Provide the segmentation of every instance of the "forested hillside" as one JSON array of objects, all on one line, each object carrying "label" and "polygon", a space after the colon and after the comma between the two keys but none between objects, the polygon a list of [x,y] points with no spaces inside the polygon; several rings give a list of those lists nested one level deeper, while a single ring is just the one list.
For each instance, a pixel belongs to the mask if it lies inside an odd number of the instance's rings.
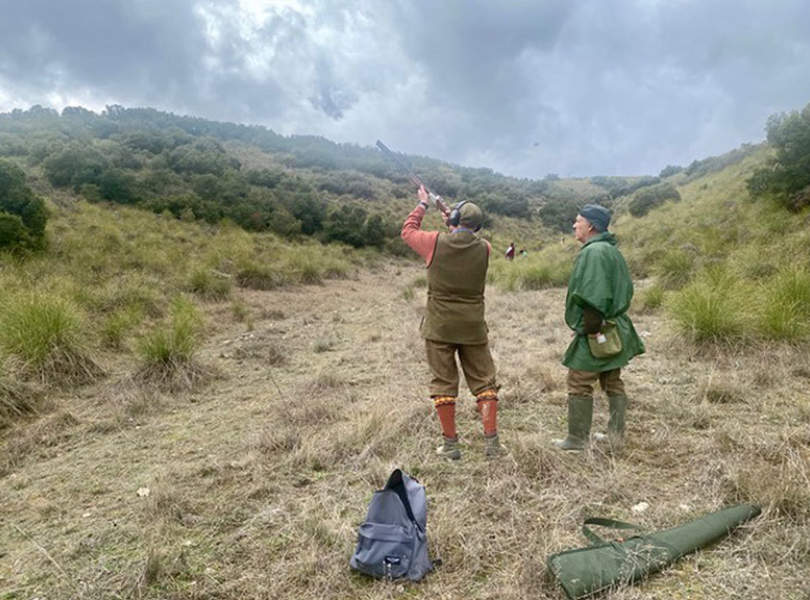
[{"label": "forested hillside", "polygon": [[[100,115],[79,107],[66,108],[61,113],[37,106],[0,115],[0,156],[16,163],[25,172],[43,177],[55,188],[69,189],[92,202],[108,202],[141,207],[159,213],[167,211],[179,219],[215,223],[227,218],[249,231],[270,231],[286,237],[315,236],[322,241],[339,241],[358,247],[366,245],[398,250],[397,234],[404,210],[412,203],[413,187],[408,178],[376,149],[332,142],[318,136],[280,136],[265,127],[216,122],[140,108],[108,107]],[[486,168],[467,168],[416,155],[405,159],[439,193],[452,203],[462,198],[480,204],[492,218],[511,217],[567,232],[578,206],[592,199],[609,206],[618,198],[646,189],[656,198],[671,196],[671,190],[661,190],[660,177],[593,177],[589,179],[561,179],[552,173],[541,180],[518,179],[501,175]],[[686,169],[686,173],[706,169],[697,162]]]}]

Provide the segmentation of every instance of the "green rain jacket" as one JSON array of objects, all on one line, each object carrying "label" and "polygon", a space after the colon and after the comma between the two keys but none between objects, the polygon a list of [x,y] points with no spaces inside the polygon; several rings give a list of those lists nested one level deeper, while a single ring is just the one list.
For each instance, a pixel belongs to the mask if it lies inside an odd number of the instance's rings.
[{"label": "green rain jacket", "polygon": [[633,286],[628,267],[622,255],[616,247],[616,239],[611,232],[603,232],[593,237],[585,243],[577,256],[569,282],[566,300],[565,319],[567,325],[576,332],[583,332],[583,307],[587,305],[600,312],[605,319],[615,321],[622,341],[622,351],[613,357],[596,358],[591,355],[585,333],[576,333],[561,362],[570,369],[594,372],[603,372],[623,367],[635,356],[645,351],[643,343],[637,334],[630,319],[626,313],[633,297]]}]

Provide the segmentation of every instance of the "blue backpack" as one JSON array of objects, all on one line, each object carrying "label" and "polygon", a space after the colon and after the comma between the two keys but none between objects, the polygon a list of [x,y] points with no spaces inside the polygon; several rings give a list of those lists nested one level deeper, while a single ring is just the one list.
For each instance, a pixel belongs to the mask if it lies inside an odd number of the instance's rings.
[{"label": "blue backpack", "polygon": [[375,492],[369,506],[366,519],[358,529],[358,539],[356,549],[350,561],[351,568],[371,576],[390,580],[404,578],[414,581],[420,581],[433,567],[428,555],[426,531],[427,506],[424,486],[398,469],[394,469],[383,489]]}]

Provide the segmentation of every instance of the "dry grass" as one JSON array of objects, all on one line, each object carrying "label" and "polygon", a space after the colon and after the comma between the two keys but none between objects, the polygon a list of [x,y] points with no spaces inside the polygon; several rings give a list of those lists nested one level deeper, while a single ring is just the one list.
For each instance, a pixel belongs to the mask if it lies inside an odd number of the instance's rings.
[{"label": "dry grass", "polygon": [[43,391],[37,387],[11,379],[0,374],[0,429],[7,427],[20,420],[21,418],[38,414],[40,408],[43,403]]},{"label": "dry grass", "polygon": [[[604,595],[612,600],[689,598],[806,599],[805,571],[810,557],[810,404],[805,347],[773,344],[736,348],[695,348],[675,334],[657,313],[643,313],[634,320],[649,349],[625,371],[629,394],[628,443],[623,455],[610,455],[598,444],[583,454],[561,454],[549,442],[565,429],[565,373],[558,361],[570,338],[562,323],[563,289],[517,292],[487,291],[490,336],[502,386],[499,416],[501,437],[511,453],[496,461],[486,461],[475,402],[463,386],[457,410],[463,457],[458,463],[441,462],[433,453],[440,434],[426,391],[427,370],[417,329],[426,292],[417,285],[410,300],[390,280],[415,281],[420,267],[402,264],[304,289],[239,290],[244,305],[257,308],[254,331],[246,332],[225,307],[203,307],[218,318],[211,337],[199,349],[200,362],[218,367],[224,375],[203,389],[150,390],[131,379],[99,384],[54,399],[63,409],[1,432],[4,445],[0,500],[11,527],[1,530],[0,598],[155,599],[400,598],[563,599],[562,591],[546,575],[545,560],[550,553],[587,544],[579,532],[583,517],[595,515],[635,521],[651,529],[671,527],[732,502],[761,503],[763,514],[715,546],[683,560],[640,585]],[[429,502],[428,531],[431,554],[444,563],[421,584],[377,582],[349,572],[348,563],[369,498],[397,465],[425,484]],[[607,418],[606,400],[597,396],[594,429],[603,431]],[[333,340],[329,351],[316,351],[317,340]],[[651,506],[637,515],[631,507],[643,501]]]}]

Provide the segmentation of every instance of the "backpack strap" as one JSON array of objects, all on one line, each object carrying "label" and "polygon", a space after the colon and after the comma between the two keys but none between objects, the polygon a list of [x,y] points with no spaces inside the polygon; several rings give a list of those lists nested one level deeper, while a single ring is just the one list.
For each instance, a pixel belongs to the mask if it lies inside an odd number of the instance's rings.
[{"label": "backpack strap", "polygon": [[631,523],[610,519],[595,517],[591,517],[584,520],[582,530],[583,535],[594,545],[608,543],[606,540],[591,530],[587,525],[597,525],[608,528],[622,530],[632,530],[642,532],[643,528],[637,525]]}]

